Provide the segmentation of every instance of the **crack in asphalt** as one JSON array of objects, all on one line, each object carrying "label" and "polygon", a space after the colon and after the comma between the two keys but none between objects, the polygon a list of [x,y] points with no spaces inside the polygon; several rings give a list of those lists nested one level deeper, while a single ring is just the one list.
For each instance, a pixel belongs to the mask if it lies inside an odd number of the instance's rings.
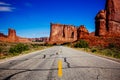
[{"label": "crack in asphalt", "polygon": [[70,66],[70,63],[68,62],[66,57],[65,56],[64,61],[67,65],[68,68],[72,68]]},{"label": "crack in asphalt", "polygon": [[[107,67],[109,68],[105,67],[101,67],[89,66],[70,66],[70,68],[84,68],[82,69],[87,68],[100,69],[109,69],[116,70],[120,70],[120,68],[111,68]],[[40,71],[45,70],[55,70],[53,69],[57,70],[58,68],[45,69],[21,69],[11,68],[13,69],[9,68],[0,68],[0,70],[42,70]],[[63,68],[61,69],[69,69],[65,67]],[[39,67],[41,67],[40,65]],[[43,63],[44,63],[44,62],[43,61]],[[42,64],[42,63],[41,62],[41,64]]]},{"label": "crack in asphalt", "polygon": [[[29,59],[29,58],[25,58],[21,60],[12,60],[12,61],[5,63],[10,65],[15,65],[18,64],[20,62],[20,63],[25,61],[32,60],[32,59],[40,60],[40,59],[43,59],[43,60],[41,60],[42,62],[38,65],[37,66],[33,66],[34,67],[34,69],[31,69],[28,67],[27,69],[26,68],[24,69],[24,68],[23,69],[20,67],[21,69],[18,69],[19,68],[3,67],[3,68],[0,68],[0,72],[2,75],[3,76],[3,79],[0,80],[10,80],[14,78],[14,76],[18,75],[19,76],[18,74],[23,74],[27,72],[27,74],[24,75],[24,76],[27,75],[28,77],[32,75],[32,71],[37,72],[37,71],[43,71],[43,72],[40,73],[44,73],[44,71],[47,71],[47,75],[45,75],[46,80],[56,80],[57,79],[55,75],[57,74],[53,75],[55,71],[56,72],[59,69],[57,67],[54,66],[56,62],[59,59],[63,60],[63,62],[64,62],[65,66],[62,69],[64,69],[65,70],[68,69],[68,71],[73,69],[90,69],[89,71],[91,71],[91,69],[94,69],[99,71],[95,71],[95,73],[94,74],[92,74],[93,76],[91,78],[97,79],[96,80],[99,80],[102,79],[102,77],[104,77],[102,71],[106,70],[105,72],[107,71],[111,71],[110,73],[111,74],[111,79],[112,79],[112,77],[114,78],[114,75],[113,74],[114,74],[114,69],[115,71],[119,71],[120,70],[120,67],[119,66],[117,67],[117,66],[107,66],[106,68],[105,66],[97,66],[97,65],[88,65],[89,66],[81,65],[79,66],[79,65],[76,65],[74,64],[73,66],[72,62],[68,61],[71,60],[72,58],[79,58],[79,56],[78,57],[77,56],[72,56],[71,58],[70,56],[64,56],[62,57],[62,54],[60,54],[60,53],[62,53],[62,50],[61,51],[59,51],[59,54],[58,54],[57,50],[58,51],[58,48],[56,50],[54,50],[54,52],[51,50],[52,52],[49,51],[47,52],[47,51],[45,51],[46,53],[45,54],[38,54],[41,55],[40,58],[35,56],[32,58]],[[47,61],[51,61],[51,63],[50,66],[48,68],[44,67],[45,65],[45,63],[48,64],[46,63]],[[84,58],[85,57],[93,58],[91,56],[80,56],[81,58],[83,57]],[[84,74],[81,73],[82,74],[81,77],[84,77],[84,79],[86,78],[84,75]],[[3,71],[3,72],[5,71],[5,72],[8,72],[8,74],[7,73],[1,73]],[[4,77],[4,74],[5,74],[6,77]],[[47,54],[47,53],[51,53],[51,54]],[[62,79],[58,79],[58,80],[62,80]],[[51,59],[51,60],[48,60],[48,59]],[[119,75],[117,76],[119,78]],[[30,73],[29,75],[28,73]],[[7,77],[6,75],[8,75]],[[105,77],[106,79],[107,77]],[[116,80],[118,80],[117,78]],[[72,79],[72,78],[69,78]],[[55,53],[53,54],[53,53]],[[59,55],[60,54],[60,56]],[[48,62],[48,63],[50,63]],[[74,75],[74,73],[73,74]],[[96,74],[94,75],[94,74]],[[0,77],[1,78],[1,76]],[[5,64],[4,64],[5,65]],[[13,72],[12,71],[13,71]],[[113,71],[113,72],[112,71]],[[12,73],[11,72],[12,72]],[[79,72],[80,73],[80,72]],[[117,72],[116,72],[117,73]],[[108,73],[109,74],[109,73]],[[40,75],[41,76],[41,75]],[[91,75],[90,75],[91,76]],[[109,76],[109,75],[108,75]],[[16,77],[15,77],[16,78]]]},{"label": "crack in asphalt", "polygon": [[26,71],[21,71],[16,73],[15,73],[3,79],[4,80],[9,80],[14,76],[21,73],[28,72]]},{"label": "crack in asphalt", "polygon": [[56,55],[58,55],[58,52],[56,52]]},{"label": "crack in asphalt", "polygon": [[96,77],[97,80],[99,80],[100,76],[101,76],[100,73],[99,68],[97,71],[98,73]]},{"label": "crack in asphalt", "polygon": [[43,56],[43,59],[47,58],[46,57],[45,53]]},{"label": "crack in asphalt", "polygon": [[54,54],[51,54],[50,57],[54,56]]},{"label": "crack in asphalt", "polygon": [[[52,77],[53,71],[49,70],[48,77],[47,75],[47,80],[52,80],[53,76]],[[57,57],[57,56],[54,58],[54,60],[52,64],[51,68],[51,70],[54,65]],[[56,53],[57,53],[57,52],[56,51]],[[58,71],[58,68],[57,69]]]},{"label": "crack in asphalt", "polygon": [[[4,63],[0,64],[1,65],[3,65],[3,67],[8,68],[12,67],[13,66],[21,63],[26,61],[30,60],[33,55],[28,56],[30,57],[24,58],[21,60],[13,60],[9,61],[6,63]],[[40,54],[35,54],[35,56],[41,55],[42,54],[47,51],[41,51]],[[4,67],[4,65],[5,65],[5,66]]]},{"label": "crack in asphalt", "polygon": [[97,78],[97,80],[98,80],[100,75],[98,73]]},{"label": "crack in asphalt", "polygon": [[[26,72],[30,71],[34,71],[38,70],[39,72],[39,69],[23,69],[24,71],[20,71],[10,75],[3,79],[4,80],[10,80],[13,76]],[[45,63],[47,59],[45,59],[41,64],[42,67],[44,63]],[[45,69],[41,69],[41,71],[43,70]],[[49,70],[48,68],[47,70]],[[13,68],[13,70],[14,70],[14,69]],[[21,70],[22,70],[22,69],[21,69]]]},{"label": "crack in asphalt", "polygon": [[[50,71],[48,75],[47,80],[52,80],[53,77],[52,74],[54,70],[58,70],[58,68],[54,68],[46,69],[12,69],[0,68],[0,70],[19,70],[19,72],[17,72],[8,76],[2,80],[9,80],[14,76],[18,74],[19,74],[30,71]],[[83,66],[79,67],[81,66],[77,67],[69,67],[72,68],[93,68],[106,69],[110,69],[112,68],[108,68],[94,67],[87,66],[81,67]],[[100,74],[99,72],[96,76],[96,79],[98,80],[100,76]],[[52,65],[53,67],[55,60],[55,58],[54,61]],[[69,69],[67,68],[62,68],[65,69]],[[120,69],[120,68],[118,69],[119,71]],[[115,69],[115,68],[114,67],[114,69]],[[22,70],[22,71],[21,72],[21,70]]]},{"label": "crack in asphalt", "polygon": [[[11,69],[12,70],[24,70],[22,71],[17,72],[13,74],[12,74],[2,80],[9,80],[14,76],[18,74],[24,73],[30,71],[28,72],[33,71],[51,71],[52,73],[53,70],[57,70],[57,68],[54,68],[50,69]],[[46,80],[51,80],[51,78],[50,76],[49,79]],[[50,72],[51,76],[53,75],[51,74]],[[10,69],[9,69],[9,70],[10,70]]]},{"label": "crack in asphalt", "polygon": [[[49,71],[54,70],[58,70],[54,68],[55,69],[23,69],[23,71],[20,71],[10,75],[4,78],[3,80],[9,80],[14,76],[25,72],[32,71],[47,71],[45,70]],[[39,65],[42,65],[38,67],[42,67],[47,60],[46,57],[46,55],[43,55],[43,59],[46,59]],[[0,70],[7,70],[4,68],[0,68]],[[9,68],[8,70],[10,70]],[[48,80],[50,80],[49,78]],[[13,68],[13,70],[14,70],[14,69]],[[22,69],[21,68],[21,70],[22,70]],[[51,74],[51,76],[52,76],[52,75]]]}]

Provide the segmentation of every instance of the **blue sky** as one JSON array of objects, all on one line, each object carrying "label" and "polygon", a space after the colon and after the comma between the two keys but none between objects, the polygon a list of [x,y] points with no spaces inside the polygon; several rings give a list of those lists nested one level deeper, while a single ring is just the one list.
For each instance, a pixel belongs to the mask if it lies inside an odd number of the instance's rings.
[{"label": "blue sky", "polygon": [[50,22],[54,23],[69,24],[77,26],[81,25],[85,25],[87,29],[91,32],[95,30],[94,18],[97,13],[102,9],[104,9],[105,5],[105,0],[0,0],[0,32],[7,34],[8,28],[12,28],[16,30],[17,34],[18,35],[22,37],[26,37],[30,38],[35,37],[48,37],[50,32]]}]

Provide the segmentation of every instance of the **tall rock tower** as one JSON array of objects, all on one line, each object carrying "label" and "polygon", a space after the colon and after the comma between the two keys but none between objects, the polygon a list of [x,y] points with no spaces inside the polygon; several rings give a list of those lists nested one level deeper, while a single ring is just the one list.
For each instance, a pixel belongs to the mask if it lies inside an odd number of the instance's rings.
[{"label": "tall rock tower", "polygon": [[16,31],[12,29],[9,29],[8,32],[8,38],[10,42],[15,42],[16,40]]},{"label": "tall rock tower", "polygon": [[120,35],[120,0],[106,0],[106,3],[105,10],[101,10],[97,15],[95,18],[96,29],[95,34],[97,36],[116,36]]},{"label": "tall rock tower", "polygon": [[101,10],[97,15],[95,18],[96,21],[95,22],[96,25],[95,26],[96,29],[95,34],[97,36],[102,36],[106,35],[107,28],[106,27],[106,11],[105,10]]}]

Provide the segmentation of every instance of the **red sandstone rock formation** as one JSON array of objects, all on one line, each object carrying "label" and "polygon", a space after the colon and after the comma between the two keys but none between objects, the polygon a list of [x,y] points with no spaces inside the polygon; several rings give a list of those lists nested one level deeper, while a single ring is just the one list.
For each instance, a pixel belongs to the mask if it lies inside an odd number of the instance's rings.
[{"label": "red sandstone rock formation", "polygon": [[106,3],[106,11],[107,13],[106,18],[107,22],[106,20],[107,23],[108,31],[110,35],[115,36],[112,34],[118,35],[116,34],[120,35],[120,0],[108,0]]},{"label": "red sandstone rock formation", "polygon": [[89,36],[95,36],[95,32],[91,32],[90,34],[89,32]]},{"label": "red sandstone rock formation", "polygon": [[83,25],[78,28],[72,25],[68,25],[58,24],[51,24],[50,39],[50,43],[60,43],[73,42],[78,40],[79,39],[85,38],[88,37],[89,33],[88,31]]},{"label": "red sandstone rock formation", "polygon": [[[78,27],[78,28],[72,25],[57,24],[53,24],[51,23],[50,40],[49,44],[50,43],[54,44],[54,43],[58,44],[60,43],[73,42],[78,40],[83,39],[89,42],[90,46],[108,46],[109,43],[115,43],[116,45],[120,45],[120,0],[106,0],[106,5],[105,10],[102,10],[96,15],[95,20],[95,26],[96,24],[95,29],[96,27],[95,33],[91,33],[89,34],[88,30],[83,26]],[[4,35],[5,34],[0,33],[0,41],[11,42],[29,42],[29,40],[25,38],[21,38],[17,36],[15,30],[9,29],[8,36]],[[97,36],[94,36],[95,35]]]},{"label": "red sandstone rock formation", "polygon": [[111,37],[120,36],[120,0],[106,0],[106,5],[105,10],[100,11],[97,15],[95,19],[96,19],[96,28],[95,35],[98,36],[104,36],[109,37],[110,36]]},{"label": "red sandstone rock formation", "polygon": [[58,24],[51,24],[50,43],[51,42],[56,43],[60,42],[64,43],[67,42],[71,42],[76,41],[82,39],[86,40],[90,45],[91,46],[108,46],[109,43],[114,43],[119,46],[120,46],[120,0],[106,0],[106,5],[105,10],[102,10],[96,15],[95,20],[95,33],[90,33],[90,35],[88,31],[84,26],[80,26],[79,28],[74,27],[74,26]]},{"label": "red sandstone rock formation", "polygon": [[51,26],[50,37],[50,42],[53,43],[59,43],[72,42],[77,40],[77,28],[74,26],[70,25],[56,24],[52,24],[51,22]]},{"label": "red sandstone rock formation", "polygon": [[101,10],[97,15],[95,18],[96,22],[94,23],[96,24],[95,27],[96,28],[95,35],[98,36],[102,36],[106,35],[107,28],[106,27],[106,11],[105,10]]},{"label": "red sandstone rock formation", "polygon": [[16,42],[17,40],[16,31],[12,29],[9,29],[8,32],[8,38],[9,42]]},{"label": "red sandstone rock formation", "polygon": [[12,29],[8,29],[8,36],[3,34],[4,33],[0,33],[0,41],[5,42],[30,42],[27,38],[23,38],[19,37],[16,35],[16,31]]},{"label": "red sandstone rock formation", "polygon": [[85,25],[81,25],[77,30],[78,37],[77,40],[84,39],[84,38],[88,38],[89,37],[89,33],[88,30],[83,26]]}]

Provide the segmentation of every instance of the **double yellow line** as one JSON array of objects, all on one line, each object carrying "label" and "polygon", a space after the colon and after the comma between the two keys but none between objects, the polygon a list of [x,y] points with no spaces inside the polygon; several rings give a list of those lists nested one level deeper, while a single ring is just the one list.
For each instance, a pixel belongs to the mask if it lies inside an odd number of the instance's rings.
[{"label": "double yellow line", "polygon": [[59,60],[58,63],[58,77],[62,77],[62,60]]}]

